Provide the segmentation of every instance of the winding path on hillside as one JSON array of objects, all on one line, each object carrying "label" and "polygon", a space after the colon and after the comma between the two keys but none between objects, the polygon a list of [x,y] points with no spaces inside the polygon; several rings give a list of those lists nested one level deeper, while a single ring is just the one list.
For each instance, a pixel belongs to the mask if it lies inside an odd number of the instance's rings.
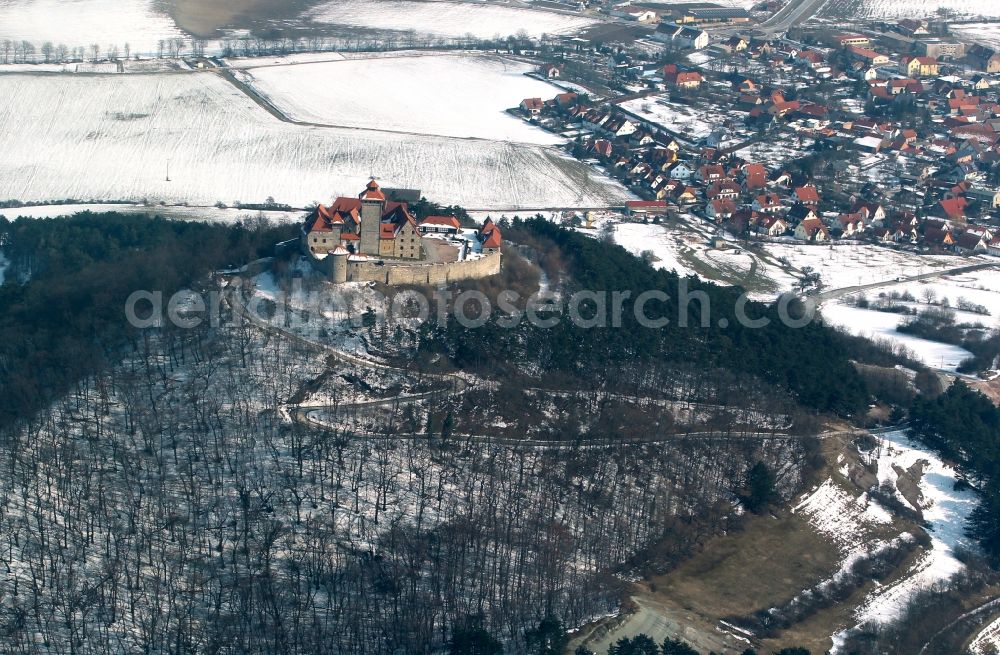
[{"label": "winding path on hillside", "polygon": [[[704,441],[743,440],[782,440],[789,441],[860,434],[853,431],[830,431],[815,435],[796,434],[783,431],[760,431],[746,434],[730,431],[696,431],[694,432],[624,437],[605,437],[566,441],[465,434],[454,434],[454,441],[479,443],[489,445],[563,450],[663,443],[692,439]],[[290,403],[281,407],[292,420],[311,428],[330,431],[338,429],[338,425],[316,416],[325,412],[350,414],[400,406],[462,395],[469,385],[461,375],[448,373],[420,373],[423,380],[436,380],[441,384],[438,388],[409,395],[351,403],[329,404]],[[260,329],[308,347],[320,349],[337,360],[363,368],[389,371],[410,375],[412,371],[343,351],[333,346],[304,337],[285,328],[274,325],[247,308],[246,301],[239,297],[239,293],[233,293],[227,299],[235,314],[250,322]],[[394,439],[428,439],[427,433],[397,433],[369,432],[354,429],[352,433],[354,438],[373,440],[390,436]],[[579,390],[544,390],[553,393],[575,393]],[[661,398],[641,398],[650,402],[663,402]]]}]

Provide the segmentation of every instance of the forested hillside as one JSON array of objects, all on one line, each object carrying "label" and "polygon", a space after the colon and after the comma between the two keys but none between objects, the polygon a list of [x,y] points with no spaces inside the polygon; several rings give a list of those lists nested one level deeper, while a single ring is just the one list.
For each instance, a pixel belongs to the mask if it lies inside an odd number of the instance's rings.
[{"label": "forested hillside", "polygon": [[22,219],[12,222],[0,217],[0,244],[9,263],[0,292],[0,428],[16,419],[26,417],[66,391],[77,380],[117,362],[125,341],[135,336],[125,319],[124,307],[127,297],[135,290],[162,291],[166,298],[181,288],[202,281],[210,271],[237,262],[243,263],[273,250],[274,243],[295,233],[292,227],[277,228],[263,223],[230,226],[183,222],[115,214],[80,214],[73,217],[46,220]]},{"label": "forested hillside", "polygon": [[[618,608],[621,577],[652,552],[668,567],[711,536],[738,526],[741,504],[787,499],[802,486],[816,451],[811,440],[782,434],[796,403],[786,391],[742,393],[740,374],[725,374],[721,331],[702,337],[671,335],[684,348],[667,357],[667,337],[633,331],[637,344],[608,332],[580,343],[573,333],[538,334],[538,348],[511,347],[503,357],[564,370],[562,395],[573,410],[573,424],[551,413],[556,430],[598,417],[579,438],[557,447],[523,447],[499,436],[499,424],[460,418],[509,401],[497,384],[467,368],[464,391],[404,398],[428,387],[425,355],[453,346],[454,330],[385,339],[385,328],[332,325],[314,342],[239,320],[227,302],[223,324],[187,330],[151,329],[134,334],[123,326],[122,301],[137,286],[172,288],[209,281],[208,271],[254,258],[284,234],[264,228],[194,226],[107,216],[4,226],[15,283],[4,286],[5,365],[1,396],[12,397],[0,445],[0,633],[13,651],[90,652],[432,652],[446,647],[465,626],[475,625],[516,650],[532,637],[526,632],[549,615],[572,627]],[[612,248],[621,285],[669,281]],[[340,356],[334,348],[342,332],[353,330],[373,352],[370,366]],[[547,414],[555,395],[543,389],[514,400],[506,410]],[[577,393],[581,374],[614,368],[632,371],[591,380],[611,386],[599,395]],[[323,403],[332,423],[323,427],[297,412],[307,403]],[[703,413],[712,420],[706,433],[671,428]],[[567,256],[566,281],[587,273],[585,250],[578,261]],[[414,350],[394,353],[402,368],[385,368],[385,343]],[[466,345],[509,336],[468,330]],[[749,472],[767,471],[768,489],[755,492]],[[718,370],[703,377],[696,357],[713,357]],[[650,427],[632,422],[630,411],[652,412]],[[22,354],[9,340],[34,339],[38,346]],[[58,258],[67,233],[78,243],[66,259]],[[843,396],[827,394],[820,404],[841,405]],[[637,347],[658,347],[651,359]]]},{"label": "forested hillside", "polygon": [[[564,264],[568,290],[627,291],[621,327],[580,328],[563,319],[553,328],[538,328],[523,320],[516,330],[500,326],[500,314],[480,329],[466,330],[456,321],[451,321],[445,334],[437,334],[427,345],[446,349],[458,367],[490,368],[507,374],[527,363],[543,370],[563,371],[600,383],[623,368],[650,365],[696,367],[706,372],[718,368],[761,380],[792,393],[800,404],[818,411],[852,414],[864,407],[869,400],[864,382],[849,360],[867,354],[851,350],[849,340],[815,320],[802,327],[789,327],[782,323],[775,308],[751,302],[744,307],[748,318],[768,318],[767,327],[743,327],[736,314],[740,291],[690,278],[683,280],[688,294],[705,294],[709,303],[694,300],[681,306],[681,280],[674,273],[654,269],[618,246],[601,242],[538,218],[514,223],[507,237],[527,243]],[[669,319],[669,324],[657,330],[642,326],[636,319],[632,304],[643,290],[664,290],[672,300],[648,304],[648,315]],[[706,316],[707,327],[702,327],[702,313]]]}]

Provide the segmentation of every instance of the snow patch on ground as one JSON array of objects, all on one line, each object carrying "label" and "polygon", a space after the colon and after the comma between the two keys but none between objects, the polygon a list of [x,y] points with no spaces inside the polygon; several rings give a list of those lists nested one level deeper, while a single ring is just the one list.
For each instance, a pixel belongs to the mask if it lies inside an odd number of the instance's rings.
[{"label": "snow patch on ground", "polygon": [[682,276],[697,275],[694,271],[686,265],[680,255],[681,251],[681,246],[674,233],[665,229],[663,225],[655,224],[621,223],[615,226],[614,238],[616,243],[637,256],[647,250],[652,252],[655,259],[653,266],[658,269],[671,270]]},{"label": "snow patch on ground", "polygon": [[857,19],[870,18],[886,19],[891,18],[935,18],[940,10],[948,10],[954,15],[991,17],[1000,16],[1000,5],[993,0],[866,0],[862,2],[855,0],[835,0],[824,7],[823,16]]},{"label": "snow patch on ground", "polygon": [[793,512],[804,516],[813,528],[833,542],[848,559],[867,551],[869,530],[880,525],[891,524],[892,520],[890,515],[866,494],[856,497],[849,493],[831,478],[826,480],[793,508]]},{"label": "snow patch on ground", "polygon": [[976,655],[985,655],[989,653],[1000,651],[1000,618],[998,618],[983,629],[970,644],[969,650]]},{"label": "snow patch on ground", "polygon": [[840,327],[853,334],[874,339],[886,339],[905,347],[919,360],[930,367],[946,371],[954,372],[962,361],[972,356],[970,352],[957,346],[924,339],[901,333],[896,329],[905,318],[897,314],[857,308],[838,303],[827,303],[822,308],[822,316],[828,324]]},{"label": "snow patch on ground", "polygon": [[[958,476],[954,469],[900,431],[883,435],[883,446],[876,460],[880,484],[889,483],[895,485],[898,469],[907,470],[919,463],[923,463],[923,475],[919,482],[920,499],[919,503],[931,541],[931,547],[913,565],[902,579],[890,585],[877,587],[856,610],[854,618],[858,625],[867,622],[885,623],[899,618],[908,604],[918,592],[938,583],[943,583],[962,570],[964,565],[956,558],[956,550],[973,546],[964,533],[967,518],[978,502],[972,490],[955,491],[954,486]],[[836,653],[845,633],[834,636],[835,649],[831,652]]]}]

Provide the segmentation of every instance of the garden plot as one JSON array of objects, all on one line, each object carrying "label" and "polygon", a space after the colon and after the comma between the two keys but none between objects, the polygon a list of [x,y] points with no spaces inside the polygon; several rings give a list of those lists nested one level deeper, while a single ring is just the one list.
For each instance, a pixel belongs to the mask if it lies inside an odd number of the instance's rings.
[{"label": "garden plot", "polygon": [[127,43],[132,53],[156,54],[161,40],[185,37],[166,13],[157,9],[155,0],[0,0],[0,40],[25,41],[33,44],[38,54],[45,43],[70,48],[85,48],[89,57],[93,45],[98,46],[102,55],[115,46],[122,54]]},{"label": "garden plot", "polygon": [[873,18],[879,19],[933,17],[939,15],[939,11],[944,10],[958,16],[978,16],[989,17],[1000,16],[1000,4],[992,0],[834,0],[823,7],[822,15],[835,18],[850,18],[854,19]]},{"label": "garden plot", "polygon": [[359,184],[375,173],[384,185],[420,189],[429,199],[479,209],[502,209],[615,205],[631,196],[620,186],[553,148],[335,128],[304,127],[278,121],[214,72],[180,75],[90,76],[86,77],[11,75],[0,77],[0,123],[19,129],[0,131],[0,199],[42,201],[63,199],[149,201],[205,205],[262,202],[269,198],[297,207],[355,192]]},{"label": "garden plot", "polygon": [[466,2],[395,0],[334,0],[323,4],[306,13],[304,18],[315,23],[356,27],[378,30],[391,30],[447,38],[472,36],[481,39],[516,35],[522,32],[535,38],[543,34],[561,34],[578,32],[598,21],[580,16],[525,8]]},{"label": "garden plot", "polygon": [[621,108],[643,119],[662,127],[680,138],[693,142],[699,141],[709,136],[713,130],[722,125],[725,119],[721,114],[717,116],[704,108],[670,102],[663,96],[650,96],[620,103]]},{"label": "garden plot", "polygon": [[560,91],[556,87],[523,75],[534,68],[529,64],[487,55],[441,55],[365,59],[257,68],[245,72],[249,82],[283,112],[296,120],[341,126],[458,137],[472,137],[542,144],[557,143],[560,139],[505,112],[526,97],[550,98]]}]

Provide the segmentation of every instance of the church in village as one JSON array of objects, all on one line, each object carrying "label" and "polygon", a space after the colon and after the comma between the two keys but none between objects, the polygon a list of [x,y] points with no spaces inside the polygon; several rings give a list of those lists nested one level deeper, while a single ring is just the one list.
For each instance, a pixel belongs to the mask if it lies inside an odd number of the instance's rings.
[{"label": "church in village", "polygon": [[322,258],[340,248],[353,255],[359,255],[409,260],[419,260],[425,257],[424,243],[417,222],[405,203],[388,200],[376,180],[372,179],[357,197],[339,197],[330,206],[320,205],[307,217],[303,230],[304,247],[315,257]]}]

